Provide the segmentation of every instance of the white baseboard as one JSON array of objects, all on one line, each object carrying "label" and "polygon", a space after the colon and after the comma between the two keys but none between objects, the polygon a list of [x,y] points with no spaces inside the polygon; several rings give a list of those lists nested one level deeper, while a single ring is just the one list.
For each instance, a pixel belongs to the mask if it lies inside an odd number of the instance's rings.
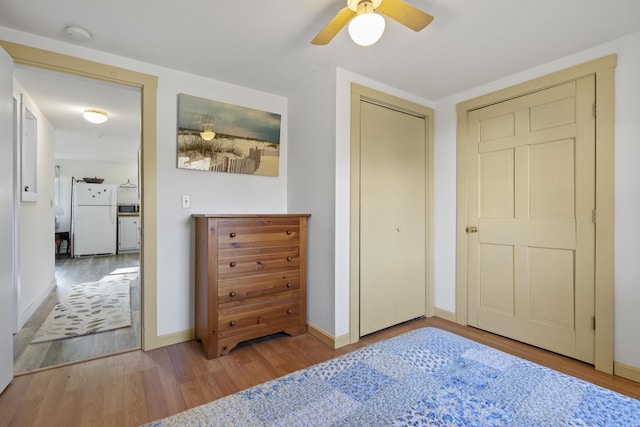
[{"label": "white baseboard", "polygon": [[614,362],[614,375],[622,377],[640,383],[640,368],[618,362]]},{"label": "white baseboard", "polygon": [[452,312],[445,310],[437,308],[435,308],[434,311],[434,316],[444,319],[449,321],[456,322],[456,314]]},{"label": "white baseboard", "polygon": [[344,346],[350,344],[349,333],[338,337],[335,337],[322,329],[308,322],[307,323],[307,332],[324,343],[332,348],[336,349]]},{"label": "white baseboard", "polygon": [[154,338],[152,342],[145,342],[143,346],[143,350],[146,351],[152,350],[158,348],[176,344],[189,341],[195,339],[195,329],[191,329],[168,334],[160,335]]},{"label": "white baseboard", "polygon": [[51,291],[57,287],[57,283],[55,277],[29,306],[24,312],[19,314],[18,321],[18,331],[20,331],[24,325],[29,319],[36,311],[47,297]]}]

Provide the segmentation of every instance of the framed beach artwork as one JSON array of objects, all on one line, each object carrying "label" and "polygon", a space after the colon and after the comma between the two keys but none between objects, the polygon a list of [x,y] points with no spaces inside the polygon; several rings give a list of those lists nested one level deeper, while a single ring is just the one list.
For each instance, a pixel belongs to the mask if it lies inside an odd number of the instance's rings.
[{"label": "framed beach artwork", "polygon": [[281,115],[183,94],[178,94],[178,105],[177,168],[186,169],[267,176],[278,176],[279,172]]}]

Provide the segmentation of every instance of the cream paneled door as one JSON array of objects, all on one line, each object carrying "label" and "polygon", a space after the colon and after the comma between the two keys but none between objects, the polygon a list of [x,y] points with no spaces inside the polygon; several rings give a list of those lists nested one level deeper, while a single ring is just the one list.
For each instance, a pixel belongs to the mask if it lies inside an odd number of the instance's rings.
[{"label": "cream paneled door", "polygon": [[469,121],[470,143],[469,147],[470,171],[468,224],[478,230],[468,229],[468,321],[471,325],[591,363],[594,359],[594,342],[595,158],[595,78],[588,77],[470,112]]},{"label": "cream paneled door", "polygon": [[360,163],[360,336],[364,335],[426,314],[426,154],[425,118],[361,100],[360,113],[361,124]]}]

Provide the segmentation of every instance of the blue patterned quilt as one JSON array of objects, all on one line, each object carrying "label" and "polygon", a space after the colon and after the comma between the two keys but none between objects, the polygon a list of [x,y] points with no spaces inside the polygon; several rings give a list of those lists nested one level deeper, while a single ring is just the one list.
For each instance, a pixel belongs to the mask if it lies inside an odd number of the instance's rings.
[{"label": "blue patterned quilt", "polygon": [[423,328],[363,348],[342,356],[248,389],[148,425],[153,426],[574,426],[640,426],[640,401],[510,355],[464,338],[435,328]]}]

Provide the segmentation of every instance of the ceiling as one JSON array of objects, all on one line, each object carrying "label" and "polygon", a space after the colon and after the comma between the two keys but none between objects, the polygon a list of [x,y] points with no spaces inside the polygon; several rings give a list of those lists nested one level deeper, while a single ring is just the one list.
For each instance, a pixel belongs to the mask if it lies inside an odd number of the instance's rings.
[{"label": "ceiling", "polygon": [[[310,41],[339,10],[346,6],[346,0],[245,0],[241,1],[201,0],[168,1],[142,0],[133,1],[113,0],[103,2],[66,0],[8,0],[0,2],[0,25],[22,31],[130,58],[288,97],[313,72],[339,67],[427,99],[434,101],[629,34],[640,31],[640,0],[404,0],[436,17],[422,32],[416,33],[386,17],[387,27],[381,41],[367,48],[353,44],[344,28],[327,46],[310,45]],[[70,24],[86,28],[94,37],[83,42],[71,41],[65,34],[64,28]],[[25,83],[26,88],[34,97],[45,88]],[[57,129],[65,122],[51,119]],[[113,123],[119,114],[114,106]]]},{"label": "ceiling", "polygon": [[[55,159],[92,160],[98,159],[102,161],[117,163],[136,163],[141,133],[141,102],[139,89],[97,80],[39,69],[31,67],[14,66],[14,76],[54,128],[57,133],[55,139]],[[82,112],[86,109],[97,109],[107,112],[108,120],[101,124],[92,124],[83,119]]]}]

